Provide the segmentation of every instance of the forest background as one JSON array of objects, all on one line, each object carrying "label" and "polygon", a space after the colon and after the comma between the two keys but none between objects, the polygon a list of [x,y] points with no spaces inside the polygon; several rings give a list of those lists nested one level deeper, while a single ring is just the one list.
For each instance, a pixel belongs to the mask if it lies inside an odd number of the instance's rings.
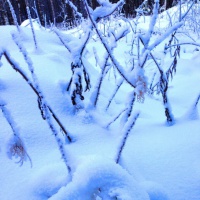
[{"label": "forest background", "polygon": [[[33,9],[30,9],[32,18],[38,18],[43,26],[53,23],[57,25],[61,24],[65,26],[70,26],[77,25],[78,21],[74,12],[71,7],[67,4],[65,0],[10,0],[16,15],[18,23],[21,24],[24,20],[28,19],[26,8],[28,6]],[[0,0],[0,25],[12,25],[14,24],[12,15],[7,0]],[[126,17],[135,17],[136,13],[136,9],[142,4],[143,0],[127,0],[123,7],[122,11]],[[87,17],[87,13],[83,4],[83,1],[79,0],[72,0],[73,4],[77,7],[78,11],[86,18]],[[161,0],[160,5],[163,10],[170,8],[177,3],[173,0]],[[150,0],[147,0],[145,5],[147,13],[148,15],[152,9],[154,1]],[[94,9],[99,6],[98,1],[94,0],[89,0],[88,2],[90,6]],[[116,3],[118,0],[111,0],[111,3]]]}]

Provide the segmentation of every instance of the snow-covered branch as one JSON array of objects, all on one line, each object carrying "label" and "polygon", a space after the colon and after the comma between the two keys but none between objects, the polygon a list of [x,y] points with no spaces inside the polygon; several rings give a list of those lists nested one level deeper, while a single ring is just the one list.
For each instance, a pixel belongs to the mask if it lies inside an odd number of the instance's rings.
[{"label": "snow-covered branch", "polygon": [[107,43],[107,42],[104,38],[100,32],[97,27],[97,25],[90,12],[90,10],[88,4],[86,0],[84,0],[84,1],[86,8],[87,11],[92,24],[95,29],[95,30],[97,33],[97,34],[101,40],[101,41],[107,52],[108,53],[111,60],[114,65],[118,71],[119,73],[127,82],[128,83],[133,87],[135,87],[135,80],[133,80],[133,77],[129,77],[126,73],[123,68],[120,64],[116,59],[113,54],[111,49]]},{"label": "snow-covered branch", "polygon": [[69,5],[78,17],[82,18],[82,14],[80,12],[79,13],[77,8],[71,0],[66,0],[65,2]]},{"label": "snow-covered branch", "polygon": [[[43,104],[40,99],[44,99],[44,96],[40,88],[38,80],[36,74],[35,75],[33,64],[25,48],[24,48],[17,35],[13,34],[12,33],[12,37],[18,47],[20,51],[23,55],[24,59],[25,60],[27,64],[32,77],[32,81],[31,82],[26,74],[10,56],[8,52],[6,50],[4,53],[5,57],[6,55],[7,60],[16,71],[20,73],[20,74],[26,81],[38,97],[39,102]],[[52,116],[59,126],[63,132],[66,136],[69,142],[72,142],[72,139],[70,135],[69,136],[69,131],[66,130],[66,129],[57,116],[54,112],[50,105],[45,101],[45,105],[49,110],[52,115]],[[33,84],[32,82],[33,80]]]},{"label": "snow-covered branch", "polygon": [[139,112],[135,112],[137,113],[130,114],[132,115],[129,117],[127,122],[122,131],[122,136],[123,134],[122,138],[123,137],[120,145],[115,159],[116,163],[119,163],[121,156],[122,152],[124,148],[130,132],[134,125],[135,125],[136,121],[137,120],[139,116]]},{"label": "snow-covered branch", "polygon": [[16,15],[13,7],[10,1],[11,0],[7,0],[7,2],[9,6],[12,16],[14,23],[17,28],[17,29],[20,34],[21,30],[19,24],[18,24]]},{"label": "snow-covered branch", "polygon": [[10,159],[14,158],[12,157],[19,158],[19,161],[16,162],[20,164],[20,166],[23,165],[24,161],[25,161],[28,159],[30,162],[32,167],[32,162],[30,157],[27,152],[24,144],[21,138],[20,137],[19,128],[15,122],[11,114],[6,106],[6,104],[1,98],[0,100],[0,108],[3,114],[3,115],[8,123],[12,130],[13,134],[9,140],[7,146],[7,154]]},{"label": "snow-covered branch", "polygon": [[151,38],[152,34],[154,30],[155,25],[158,17],[159,7],[159,0],[155,0],[154,2],[153,15],[152,15],[148,30],[146,34],[145,33],[145,37],[143,37],[144,46],[147,47]]},{"label": "snow-covered branch", "polygon": [[119,112],[119,114],[110,121],[110,122],[104,127],[109,128],[109,126],[115,122],[128,108],[127,108],[123,109],[123,110]]},{"label": "snow-covered branch", "polygon": [[152,50],[162,42],[175,31],[179,29],[184,23],[182,22],[183,21],[179,22],[175,24],[167,30],[166,31],[166,32],[153,42],[147,49],[150,51]]},{"label": "snow-covered branch", "polygon": [[33,37],[35,48],[37,51],[38,49],[38,44],[36,39],[35,30],[34,29],[32,20],[30,10],[28,6],[26,8],[28,17],[29,19],[30,24]]},{"label": "snow-covered branch", "polygon": [[[71,171],[71,169],[68,163],[67,156],[65,150],[64,145],[62,141],[59,137],[59,132],[55,126],[53,122],[52,117],[55,119],[56,115],[52,113],[52,109],[48,105],[46,102],[45,98],[42,93],[40,89],[41,88],[38,88],[37,80],[32,67],[34,67],[32,65],[27,58],[28,58],[26,53],[20,44],[21,43],[18,43],[19,47],[20,47],[26,62],[27,62],[28,65],[32,75],[33,80],[33,84],[32,82],[20,67],[17,63],[10,55],[7,50],[4,50],[4,55],[7,61],[12,67],[15,70],[20,74],[33,90],[38,97],[38,101],[39,100],[41,104],[40,105],[42,109],[41,111],[44,115],[45,119],[47,122],[51,130],[55,137],[63,160],[69,172]],[[69,140],[69,138],[71,139],[68,134],[66,135]]]},{"label": "snow-covered branch", "polygon": [[105,18],[113,14],[119,6],[122,6],[125,2],[124,0],[120,0],[116,3],[113,4],[108,1],[110,0],[98,0],[98,1],[100,5],[101,6],[97,7],[93,12],[92,10],[89,6],[86,0],[84,0],[87,5],[88,8],[85,9],[87,9],[89,13],[87,14],[92,15],[92,17],[95,22],[99,22],[102,18]]},{"label": "snow-covered branch", "polygon": [[[103,58],[104,59],[100,64],[101,72],[98,79],[97,80],[96,84],[90,98],[90,107],[96,107],[100,92],[100,90],[105,74],[106,67],[109,59],[109,55],[108,52],[106,52]],[[117,45],[116,43],[122,38],[126,36],[129,32],[129,29],[127,27],[123,27],[116,33],[112,32],[112,33],[108,39],[109,39],[108,42],[110,45],[111,51],[113,51],[113,50]]]},{"label": "snow-covered branch", "polygon": [[158,69],[160,74],[160,78],[159,85],[161,93],[163,98],[163,102],[165,110],[165,113],[167,120],[168,125],[173,125],[175,123],[173,114],[172,113],[171,107],[169,101],[167,93],[168,89],[168,80],[167,75],[163,70],[162,68],[158,63],[152,53],[150,53],[150,54]]},{"label": "snow-covered branch", "polygon": [[58,37],[61,42],[70,53],[71,53],[71,51],[70,46],[66,43],[62,37],[61,33],[59,31],[55,26],[52,30],[53,30],[53,31]]}]

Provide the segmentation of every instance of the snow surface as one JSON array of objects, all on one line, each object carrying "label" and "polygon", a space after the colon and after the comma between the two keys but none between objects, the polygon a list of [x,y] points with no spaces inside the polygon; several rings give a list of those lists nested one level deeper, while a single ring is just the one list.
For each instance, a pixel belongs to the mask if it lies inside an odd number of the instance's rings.
[{"label": "snow surface", "polygon": [[[140,114],[134,127],[129,135],[119,164],[114,163],[116,154],[121,143],[122,131],[120,124],[120,118],[106,130],[105,126],[124,109],[127,94],[132,89],[124,82],[107,112],[105,110],[108,100],[114,89],[115,82],[113,72],[109,72],[103,83],[100,98],[96,110],[75,112],[73,108],[69,94],[66,89],[72,75],[71,68],[72,59],[68,51],[61,43],[56,34],[48,30],[40,30],[39,26],[34,26],[36,36],[40,51],[35,51],[31,30],[25,22],[21,28],[22,32],[21,40],[32,61],[39,83],[48,103],[59,117],[73,139],[73,143],[65,145],[68,161],[72,170],[72,178],[68,173],[59,151],[56,141],[47,124],[42,118],[38,107],[36,95],[18,73],[12,69],[3,56],[1,60],[2,65],[0,69],[0,100],[6,102],[6,106],[19,129],[19,133],[26,147],[27,152],[32,161],[32,167],[28,160],[21,166],[16,163],[19,159],[10,160],[7,155],[7,146],[13,133],[2,112],[0,112],[0,200],[37,200],[86,199],[95,194],[100,197],[104,195],[118,195],[119,199],[156,200],[200,200],[200,138],[199,103],[194,117],[192,110],[195,101],[200,91],[200,55],[195,46],[185,45],[181,50],[181,54],[178,60],[177,71],[169,86],[169,98],[175,119],[175,124],[169,127],[165,125],[164,109],[160,95],[150,96],[146,95],[143,104],[136,102],[134,106],[134,110],[140,110]],[[16,26],[0,26],[0,49],[7,49],[12,57],[27,74],[32,79],[28,67],[11,36],[11,32],[16,31]],[[99,40],[94,39],[87,45],[87,52],[83,60],[90,74],[92,87],[94,88],[100,70],[96,65],[94,53],[94,46],[100,60],[105,51]],[[132,33],[118,43],[114,54],[120,64],[129,63]],[[147,16],[146,20],[141,20],[139,27],[148,28],[150,21]],[[146,73],[151,75],[155,70],[150,61],[146,69]],[[84,103],[86,107],[93,88],[90,92],[84,93],[85,99]],[[162,56],[160,52],[163,47],[157,47],[154,53],[158,58]],[[179,34],[179,41],[191,41],[183,34]],[[168,56],[164,63],[166,67],[172,62]],[[162,31],[164,26],[162,21],[162,27],[157,26],[158,30]],[[66,138],[60,133],[61,138],[64,143]],[[73,37],[79,37],[78,31]],[[155,40],[160,36],[155,34]],[[102,189],[100,193],[98,186]],[[109,196],[104,196],[105,200]]]}]

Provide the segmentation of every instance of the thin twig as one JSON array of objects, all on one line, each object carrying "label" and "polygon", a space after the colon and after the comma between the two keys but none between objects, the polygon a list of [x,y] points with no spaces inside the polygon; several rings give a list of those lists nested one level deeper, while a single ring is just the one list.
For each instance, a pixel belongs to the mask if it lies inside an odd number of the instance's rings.
[{"label": "thin twig", "polygon": [[122,112],[121,110],[119,114],[106,125],[105,128],[109,128],[109,126],[117,120],[128,108],[123,109]]},{"label": "thin twig", "polygon": [[119,148],[116,159],[116,163],[119,163],[122,153],[122,151],[123,151],[128,138],[129,134],[131,130],[135,124],[137,119],[138,119],[139,115],[139,112],[135,113],[137,114],[132,115],[129,119],[129,120],[126,125],[126,127],[124,127],[123,135],[124,135]]}]

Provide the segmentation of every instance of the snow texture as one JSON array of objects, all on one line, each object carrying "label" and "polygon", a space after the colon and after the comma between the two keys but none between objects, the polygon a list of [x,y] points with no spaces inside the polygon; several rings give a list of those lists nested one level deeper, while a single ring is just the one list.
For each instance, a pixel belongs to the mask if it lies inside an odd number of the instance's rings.
[{"label": "snow texture", "polygon": [[[33,51],[33,39],[29,21],[24,22],[20,28],[19,36],[15,26],[0,26],[0,33],[0,143],[0,181],[1,185],[0,200],[42,200],[111,199],[138,200],[200,200],[200,194],[199,186],[200,180],[200,140],[199,105],[198,101],[199,93],[200,67],[199,69],[200,58],[198,48],[199,43],[198,32],[193,32],[191,28],[191,20],[189,24],[180,22],[178,17],[179,7],[174,7],[158,15],[149,43],[148,49],[143,52],[140,48],[141,62],[146,62],[142,70],[134,69],[138,63],[137,57],[137,44],[133,43],[138,37],[137,30],[144,36],[148,33],[151,21],[151,16],[143,16],[136,19],[129,19],[129,23],[118,17],[102,22],[100,18],[113,11],[120,2],[112,4],[107,1],[100,1],[101,5],[94,13],[93,20],[98,18],[98,23],[94,22],[94,27],[98,28],[99,32],[91,29],[92,24],[88,21],[74,29],[66,31],[62,31],[57,34],[53,31],[39,27],[33,19],[33,23],[38,45],[42,48],[42,52]],[[129,85],[136,86],[138,75],[144,76],[148,88],[151,82],[156,86],[160,77],[159,71],[150,54],[151,53],[164,72],[168,71],[173,59],[170,53],[176,46],[173,40],[170,49],[165,51],[165,44],[169,44],[170,35],[175,31],[181,47],[180,55],[177,59],[177,71],[173,78],[168,84],[168,97],[176,122],[173,126],[166,126],[162,95],[156,90],[151,94],[145,94],[143,105],[136,100],[132,109],[129,103],[133,101],[134,88]],[[90,76],[91,90],[83,91],[84,98],[83,109],[89,104],[90,97],[101,72],[101,61],[96,67],[96,60],[104,60],[105,50],[111,57],[102,83],[100,96],[95,110],[88,110],[84,109],[74,112],[70,94],[66,89],[72,77],[71,65],[81,53],[80,49],[84,50],[81,62]],[[37,96],[31,88],[31,83],[34,88],[39,87],[38,91],[45,99],[41,102],[48,121],[43,120],[38,105]],[[54,114],[69,132],[72,139],[71,143],[65,142],[66,136],[53,118]],[[134,31],[128,33],[115,44],[114,36],[120,35],[119,27],[125,30],[131,24]],[[125,141],[119,163],[117,165],[115,159],[125,135],[130,130]],[[62,158],[58,144],[61,144],[71,171],[67,170]],[[32,169],[29,162],[24,162],[21,167],[14,161],[24,161],[25,155],[27,160],[31,157]],[[135,118],[134,112],[141,110],[134,127],[130,129]],[[75,74],[83,76],[82,64]],[[183,4],[182,17],[190,6]],[[128,109],[130,115],[126,115],[126,120],[123,120],[123,115]],[[26,76],[25,81],[17,71],[21,71]],[[104,25],[109,31],[102,35]],[[183,20],[189,20],[193,10]],[[109,129],[104,126],[114,120]],[[114,75],[112,64],[118,69]],[[112,98],[112,102],[106,112],[105,109]],[[52,136],[52,126],[57,139]],[[130,94],[128,101],[126,105],[126,97]],[[109,35],[112,41],[107,43]],[[72,52],[66,49],[64,42]],[[15,134],[13,134],[12,127],[14,126]],[[196,22],[199,15],[195,15]],[[8,159],[7,152],[12,159]],[[76,76],[73,81],[78,81]],[[102,9],[102,15],[98,9]],[[11,63],[7,62],[7,56]],[[82,78],[83,88],[85,84]],[[119,125],[123,121],[123,126]]]},{"label": "snow texture", "polygon": [[120,200],[133,200],[131,199],[140,200],[147,200],[149,199],[147,194],[127,172],[127,171],[122,168],[113,161],[108,160],[105,158],[101,158],[94,156],[83,158],[83,163],[80,163],[79,166],[74,173],[72,181],[65,187],[61,188],[59,192],[49,200],[79,200],[83,199],[88,200],[92,199],[95,196],[99,196],[108,199],[114,199],[115,196]]}]

